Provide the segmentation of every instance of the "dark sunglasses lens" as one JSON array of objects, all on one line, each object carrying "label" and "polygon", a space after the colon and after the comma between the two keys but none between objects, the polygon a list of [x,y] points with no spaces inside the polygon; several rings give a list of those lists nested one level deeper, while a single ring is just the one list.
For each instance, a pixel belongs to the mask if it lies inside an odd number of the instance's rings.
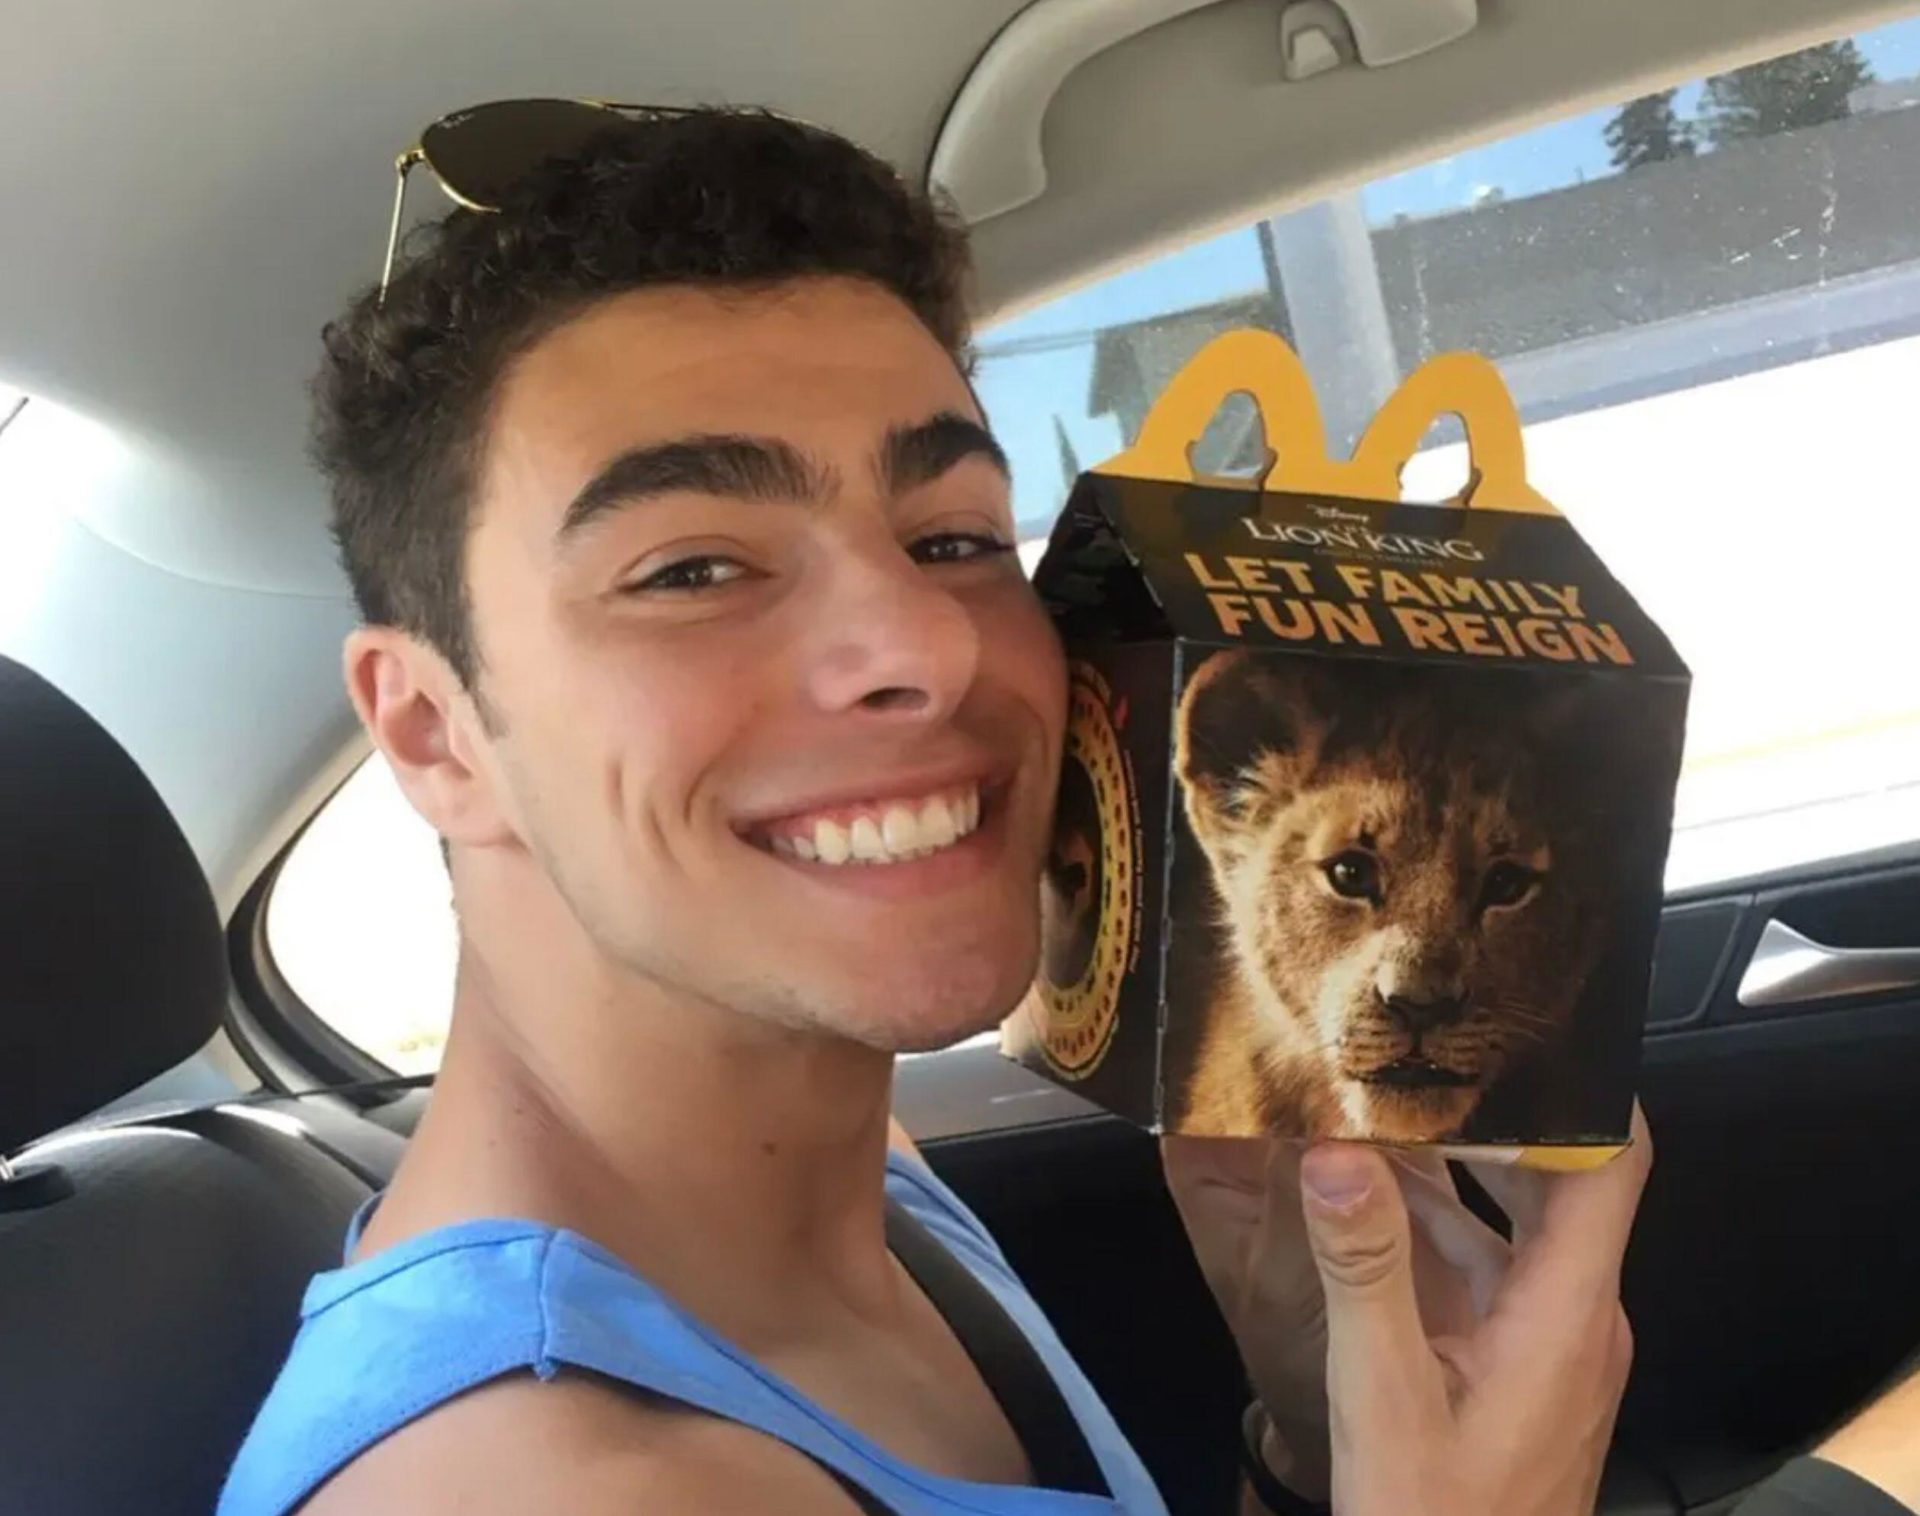
[{"label": "dark sunglasses lens", "polygon": [[597,134],[620,124],[620,116],[604,108],[572,100],[535,99],[492,103],[457,112],[431,125],[422,136],[421,148],[426,160],[457,198],[488,209],[496,208],[507,190],[543,160],[576,151]]}]

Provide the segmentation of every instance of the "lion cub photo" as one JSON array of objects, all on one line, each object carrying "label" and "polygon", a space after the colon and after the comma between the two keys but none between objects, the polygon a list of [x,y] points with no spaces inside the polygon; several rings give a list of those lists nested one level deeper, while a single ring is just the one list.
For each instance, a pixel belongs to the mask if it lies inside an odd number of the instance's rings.
[{"label": "lion cub photo", "polygon": [[1186,818],[1210,876],[1221,950],[1203,1011],[1178,1129],[1201,1134],[1251,1131],[1425,1142],[1461,1134],[1491,1087],[1549,1062],[1563,1043],[1609,930],[1608,842],[1580,761],[1607,693],[1604,680],[1454,677],[1377,662],[1275,659],[1235,649],[1206,656],[1187,681],[1176,711],[1176,771]]}]

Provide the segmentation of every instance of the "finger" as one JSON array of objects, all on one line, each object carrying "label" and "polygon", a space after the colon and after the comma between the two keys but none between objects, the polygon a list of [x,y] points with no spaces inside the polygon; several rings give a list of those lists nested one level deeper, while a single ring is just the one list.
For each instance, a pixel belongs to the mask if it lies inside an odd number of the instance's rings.
[{"label": "finger", "polygon": [[1328,1339],[1328,1391],[1343,1437],[1360,1446],[1390,1445],[1430,1414],[1437,1385],[1437,1367],[1428,1345],[1417,1302],[1409,1215],[1390,1163],[1379,1153],[1352,1144],[1328,1143],[1310,1149],[1301,1162],[1303,1210],[1312,1251],[1324,1290]]},{"label": "finger", "polygon": [[[1508,1270],[1511,1254],[1507,1242],[1464,1206],[1442,1159],[1430,1154],[1431,1162],[1412,1163],[1390,1154],[1416,1228],[1416,1244],[1425,1243],[1435,1260],[1435,1268],[1415,1268],[1420,1301],[1429,1329],[1459,1332],[1472,1326],[1452,1305],[1462,1287],[1472,1319],[1485,1317]],[[1432,1276],[1440,1265],[1452,1272],[1454,1289]]]},{"label": "finger", "polygon": [[1256,1392],[1289,1442],[1304,1446],[1304,1440],[1325,1443],[1327,1416],[1325,1383],[1327,1363],[1324,1293],[1303,1214],[1300,1177],[1301,1145],[1275,1141],[1269,1158],[1267,1180],[1268,1205],[1254,1235],[1241,1288],[1236,1330]]},{"label": "finger", "polygon": [[1231,1322],[1238,1305],[1250,1251],[1268,1204],[1266,1185],[1269,1151],[1278,1144],[1262,1139],[1165,1137],[1160,1146],[1169,1190],[1209,1287]]},{"label": "finger", "polygon": [[1433,1147],[1387,1146],[1378,1149],[1391,1165],[1403,1173],[1417,1174],[1437,1184],[1451,1188],[1451,1176],[1446,1155]]},{"label": "finger", "polygon": [[1256,1319],[1278,1319],[1304,1324],[1318,1321],[1321,1311],[1321,1287],[1308,1236],[1301,1200],[1301,1162],[1305,1150],[1298,1144],[1275,1141],[1270,1148],[1264,1178],[1266,1205],[1255,1230],[1250,1254],[1244,1305]]},{"label": "finger", "polygon": [[1164,1138],[1161,1149],[1170,1187],[1202,1272],[1236,1340],[1256,1393],[1289,1443],[1300,1450],[1325,1446],[1327,1418],[1325,1386],[1327,1353],[1321,1283],[1307,1240],[1299,1190],[1300,1143],[1276,1140]]},{"label": "finger", "polygon": [[1258,1222],[1266,1201],[1266,1177],[1270,1150],[1276,1145],[1271,1139],[1167,1137],[1161,1139],[1162,1164],[1170,1192],[1191,1234],[1199,1224],[1211,1234],[1225,1227],[1243,1241]]},{"label": "finger", "polygon": [[1632,1141],[1621,1153],[1596,1170],[1546,1176],[1538,1230],[1518,1251],[1509,1291],[1523,1309],[1538,1301],[1547,1312],[1579,1302],[1608,1303],[1617,1298],[1620,1272],[1633,1221],[1652,1164],[1651,1137],[1643,1114],[1636,1104],[1632,1120]]},{"label": "finger", "polygon": [[[1294,1334],[1316,1327],[1321,1313],[1319,1277],[1307,1240],[1301,1206],[1299,1171],[1302,1144],[1277,1140],[1166,1138],[1161,1145],[1170,1188],[1199,1260],[1231,1324],[1253,1321],[1281,1322]],[[1315,1329],[1314,1358],[1325,1357]]]},{"label": "finger", "polygon": [[1182,1193],[1195,1194],[1220,1189],[1254,1195],[1264,1193],[1269,1151],[1274,1145],[1273,1139],[1198,1137],[1169,1135],[1161,1138],[1162,1163],[1170,1187],[1178,1200]]},{"label": "finger", "polygon": [[[1517,1247],[1539,1232],[1544,1222],[1548,1194],[1552,1187],[1549,1174],[1510,1162],[1493,1162],[1469,1158],[1462,1160],[1467,1168],[1508,1217],[1512,1225],[1514,1242]],[[1642,1109],[1636,1101],[1630,1120],[1630,1146],[1641,1149],[1637,1156],[1644,1161],[1651,1158],[1651,1143]]]},{"label": "finger", "polygon": [[1507,1216],[1511,1224],[1513,1242],[1517,1248],[1539,1232],[1543,1219],[1547,1188],[1547,1174],[1511,1163],[1491,1162],[1468,1159],[1466,1165],[1474,1178]]}]

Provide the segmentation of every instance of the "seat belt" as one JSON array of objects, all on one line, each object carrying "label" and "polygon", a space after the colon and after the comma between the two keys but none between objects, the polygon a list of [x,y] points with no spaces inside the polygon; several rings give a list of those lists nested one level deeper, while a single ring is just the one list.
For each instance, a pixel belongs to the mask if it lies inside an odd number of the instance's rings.
[{"label": "seat belt", "polygon": [[1003,1411],[1027,1455],[1035,1484],[1048,1489],[1102,1496],[1112,1494],[1079,1423],[1031,1341],[989,1289],[914,1216],[889,1197],[885,1219],[887,1240],[891,1251],[945,1319]]}]

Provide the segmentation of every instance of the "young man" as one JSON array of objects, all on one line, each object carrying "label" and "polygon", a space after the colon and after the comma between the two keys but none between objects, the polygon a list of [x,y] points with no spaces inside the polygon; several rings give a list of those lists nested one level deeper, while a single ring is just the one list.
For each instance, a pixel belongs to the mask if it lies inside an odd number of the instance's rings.
[{"label": "young man", "polygon": [[[369,292],[328,332],[315,451],[332,483],[338,541],[365,619],[344,653],[354,706],[412,802],[445,839],[463,938],[453,1027],[432,1106],[392,1186],[306,1301],[301,1336],[229,1479],[224,1514],[640,1512],[1158,1513],[1162,1498],[985,1233],[889,1123],[891,1058],[991,1028],[1030,984],[1038,947],[1036,898],[1065,720],[1062,654],[1014,556],[1007,469],[967,382],[963,237],[884,166],[832,135],[754,113],[704,112],[627,122],[509,188],[496,213],[454,212],[380,299]],[[1343,1514],[1563,1513],[1589,1508],[1627,1363],[1617,1270],[1646,1163],[1646,1146],[1602,1173],[1507,1187],[1516,1253],[1467,1218],[1435,1172],[1357,1149],[1192,1143],[1168,1151],[1175,1194],[1262,1399],[1249,1423],[1272,1506],[1332,1491]],[[897,1243],[903,1214],[967,1269],[1042,1364],[1093,1464],[1080,1491],[1034,1485],[1036,1455]]]}]

